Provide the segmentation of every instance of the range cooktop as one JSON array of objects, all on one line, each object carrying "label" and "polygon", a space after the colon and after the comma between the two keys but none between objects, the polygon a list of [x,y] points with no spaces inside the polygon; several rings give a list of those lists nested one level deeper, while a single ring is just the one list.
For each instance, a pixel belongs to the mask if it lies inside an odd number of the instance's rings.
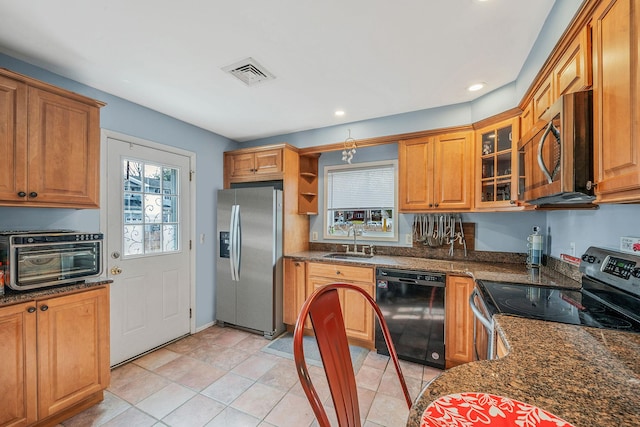
[{"label": "range cooktop", "polygon": [[478,280],[478,286],[489,311],[493,314],[506,314],[535,319],[610,329],[615,329],[640,333],[640,322],[636,322],[586,293],[579,290],[572,290],[540,286]]}]

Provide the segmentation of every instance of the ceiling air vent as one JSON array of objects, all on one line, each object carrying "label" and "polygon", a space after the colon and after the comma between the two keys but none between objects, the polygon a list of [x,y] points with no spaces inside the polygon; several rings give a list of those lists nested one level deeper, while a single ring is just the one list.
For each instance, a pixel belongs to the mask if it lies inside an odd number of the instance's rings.
[{"label": "ceiling air vent", "polygon": [[269,80],[275,79],[274,75],[268,71],[253,58],[250,57],[243,60],[223,68],[222,70],[231,74],[240,80],[248,86],[253,86]]}]

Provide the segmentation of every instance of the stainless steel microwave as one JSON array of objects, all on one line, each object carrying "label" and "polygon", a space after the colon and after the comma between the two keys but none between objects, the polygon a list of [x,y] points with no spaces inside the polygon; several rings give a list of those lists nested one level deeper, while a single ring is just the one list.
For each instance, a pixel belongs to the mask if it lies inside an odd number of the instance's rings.
[{"label": "stainless steel microwave", "polygon": [[593,191],[593,133],[592,119],[593,115],[592,90],[565,94],[548,109],[530,131],[524,135],[518,144],[519,156],[519,175],[520,179],[518,199],[534,205],[555,204],[583,204],[592,202],[595,198]]},{"label": "stainless steel microwave", "polygon": [[102,263],[101,258],[103,237],[102,233],[87,233],[64,230],[55,231],[14,231],[0,232],[0,260],[5,272],[5,282],[8,287],[14,290],[28,290],[63,284],[81,282],[89,277],[101,275],[102,269]]}]

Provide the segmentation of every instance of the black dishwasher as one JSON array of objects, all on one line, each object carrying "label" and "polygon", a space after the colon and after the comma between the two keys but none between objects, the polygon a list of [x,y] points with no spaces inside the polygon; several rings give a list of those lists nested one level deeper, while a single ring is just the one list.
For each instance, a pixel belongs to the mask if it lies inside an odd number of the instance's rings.
[{"label": "black dishwasher", "polygon": [[[400,359],[444,369],[445,365],[445,347],[444,332],[445,310],[445,274],[430,272],[384,268],[376,268],[376,299],[386,321],[397,353]],[[378,353],[389,355],[381,330],[376,323],[376,348]]]}]

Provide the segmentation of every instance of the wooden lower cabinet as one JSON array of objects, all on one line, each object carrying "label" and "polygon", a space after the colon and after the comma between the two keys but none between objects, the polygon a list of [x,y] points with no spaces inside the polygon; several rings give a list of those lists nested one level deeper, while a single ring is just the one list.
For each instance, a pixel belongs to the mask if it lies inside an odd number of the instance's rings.
[{"label": "wooden lower cabinet", "polygon": [[445,317],[445,356],[447,368],[470,362],[474,360],[473,351],[473,327],[474,317],[469,304],[469,298],[475,286],[473,278],[466,276],[456,276],[448,275],[446,282]]},{"label": "wooden lower cabinet", "polygon": [[54,425],[103,399],[103,391],[110,383],[109,356],[109,292],[106,286],[81,292],[23,303],[0,308],[0,348],[4,363],[0,367],[0,393],[3,397],[3,402],[0,406],[0,426]]},{"label": "wooden lower cabinet", "polygon": [[306,265],[304,261],[300,261],[289,258],[285,258],[284,263],[283,303],[283,321],[286,325],[295,326],[300,310],[306,299]]},{"label": "wooden lower cabinet", "polygon": [[[373,267],[362,267],[339,264],[318,263],[311,262],[307,264],[307,295],[311,294],[317,288],[336,282],[353,284],[362,288],[370,295],[375,298],[375,290],[374,283],[375,272]],[[353,291],[341,289],[339,293],[347,335],[351,342],[370,349],[374,349],[374,313],[368,302],[359,294]]]}]

